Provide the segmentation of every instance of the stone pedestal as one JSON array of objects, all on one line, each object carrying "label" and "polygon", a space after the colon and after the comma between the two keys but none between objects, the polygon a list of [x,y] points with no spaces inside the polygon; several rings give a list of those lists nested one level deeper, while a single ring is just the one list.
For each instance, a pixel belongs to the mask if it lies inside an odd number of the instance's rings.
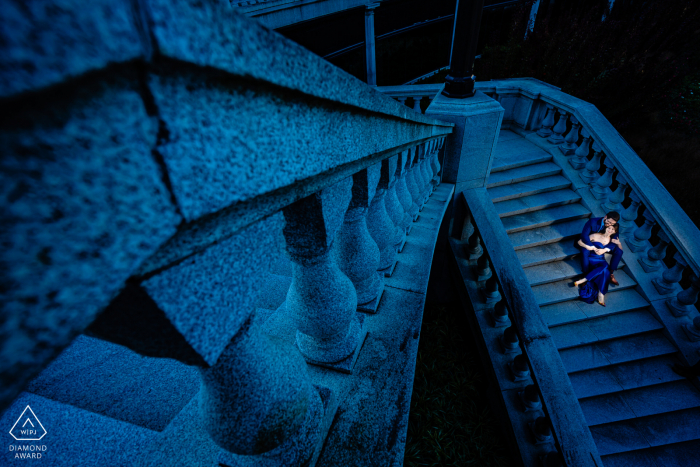
[{"label": "stone pedestal", "polygon": [[455,184],[455,195],[467,189],[486,186],[505,109],[498,102],[478,90],[473,97],[464,99],[453,99],[438,93],[425,114],[445,122],[455,123],[454,133],[445,142],[442,181]]}]

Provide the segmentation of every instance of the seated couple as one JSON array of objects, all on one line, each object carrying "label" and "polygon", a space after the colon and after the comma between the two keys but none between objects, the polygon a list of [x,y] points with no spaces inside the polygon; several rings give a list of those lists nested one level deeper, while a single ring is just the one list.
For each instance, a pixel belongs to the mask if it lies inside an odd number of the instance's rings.
[{"label": "seated couple", "polygon": [[[591,218],[584,226],[581,237],[576,246],[581,250],[582,271],[586,276],[574,282],[573,286],[579,286],[579,293],[582,299],[588,303],[594,303],[597,294],[597,300],[600,305],[605,306],[604,298],[610,282],[614,285],[620,285],[614,277],[614,272],[617,268],[623,252],[621,243],[619,239],[619,213],[612,211],[602,218]],[[611,253],[612,257],[609,266],[605,258],[604,253]]]}]

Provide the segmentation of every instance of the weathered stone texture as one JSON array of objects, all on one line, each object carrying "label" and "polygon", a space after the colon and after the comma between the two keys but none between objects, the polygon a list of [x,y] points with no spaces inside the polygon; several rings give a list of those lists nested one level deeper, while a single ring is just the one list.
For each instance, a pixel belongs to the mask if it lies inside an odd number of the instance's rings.
[{"label": "weathered stone texture", "polygon": [[90,71],[102,69],[110,64],[128,61],[145,56],[136,25],[136,15],[131,7],[134,2],[106,0],[92,0],[88,2],[77,0],[46,1],[42,0],[7,0],[0,3],[0,97],[6,97],[60,83]]},{"label": "weathered stone texture", "polygon": [[86,86],[49,103],[34,101],[8,110],[0,126],[0,200],[1,290],[0,349],[1,407],[11,400],[26,381],[88,324],[119,290],[132,272],[165,240],[173,234],[180,219],[170,201],[170,196],[161,178],[161,171],[149,152],[156,139],[156,124],[146,114],[141,98],[128,79],[115,77],[100,84]]}]

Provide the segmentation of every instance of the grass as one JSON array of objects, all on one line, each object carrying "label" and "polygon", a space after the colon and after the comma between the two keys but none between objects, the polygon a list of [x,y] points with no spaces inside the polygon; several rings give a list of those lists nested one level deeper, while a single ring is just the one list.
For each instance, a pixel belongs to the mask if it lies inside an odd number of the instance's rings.
[{"label": "grass", "polygon": [[408,467],[429,466],[509,466],[516,463],[508,456],[510,451],[500,430],[498,420],[487,399],[488,380],[479,358],[478,350],[472,338],[464,312],[460,305],[442,306],[426,305],[422,326],[411,405],[407,441],[405,450],[404,465]]}]

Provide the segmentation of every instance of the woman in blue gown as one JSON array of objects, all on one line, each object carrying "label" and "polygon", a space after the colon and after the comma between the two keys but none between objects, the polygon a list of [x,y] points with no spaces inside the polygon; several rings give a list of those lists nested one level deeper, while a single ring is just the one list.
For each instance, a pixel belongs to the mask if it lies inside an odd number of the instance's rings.
[{"label": "woman in blue gown", "polygon": [[607,292],[610,281],[610,272],[608,263],[605,258],[605,253],[613,253],[618,247],[617,241],[610,239],[611,235],[619,232],[619,226],[617,223],[607,227],[603,233],[594,233],[590,235],[590,240],[593,246],[587,245],[580,240],[578,245],[591,251],[589,258],[589,270],[583,272],[587,275],[573,284],[579,287],[579,293],[582,299],[588,303],[593,303],[597,291],[597,298],[600,305],[605,306],[604,296]]}]

